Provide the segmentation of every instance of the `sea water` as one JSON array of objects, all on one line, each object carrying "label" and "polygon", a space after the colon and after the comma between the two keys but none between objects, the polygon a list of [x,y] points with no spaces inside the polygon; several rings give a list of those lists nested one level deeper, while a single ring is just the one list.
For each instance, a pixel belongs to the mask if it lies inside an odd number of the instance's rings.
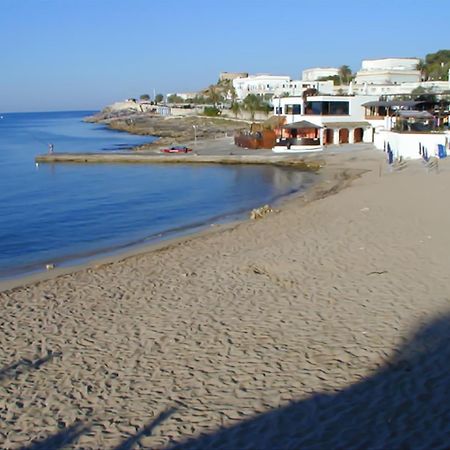
[{"label": "sea water", "polygon": [[192,231],[208,224],[226,221],[253,208],[291,193],[305,189],[314,181],[314,175],[277,167],[263,166],[225,165],[75,164],[34,164],[36,154],[45,153],[49,144],[53,144],[56,152],[105,152],[121,150],[150,141],[155,138],[137,136],[110,130],[101,125],[84,123],[82,118],[94,112],[88,111],[72,112],[26,113],[0,113],[0,210],[0,278],[10,278],[45,269],[46,264],[68,264],[141,243],[148,243]]}]

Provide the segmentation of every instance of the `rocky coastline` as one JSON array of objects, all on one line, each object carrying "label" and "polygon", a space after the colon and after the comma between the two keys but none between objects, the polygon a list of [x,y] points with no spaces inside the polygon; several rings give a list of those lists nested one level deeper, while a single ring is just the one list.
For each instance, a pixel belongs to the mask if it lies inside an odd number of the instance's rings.
[{"label": "rocky coastline", "polygon": [[238,132],[249,128],[249,123],[246,121],[217,117],[195,116],[162,116],[147,112],[109,111],[107,108],[96,115],[84,118],[86,122],[103,124],[111,129],[139,135],[154,136],[159,138],[151,143],[136,147],[134,150],[140,151],[151,150],[169,145],[175,145],[186,144],[198,140],[206,140],[215,139],[219,137],[231,136]]}]

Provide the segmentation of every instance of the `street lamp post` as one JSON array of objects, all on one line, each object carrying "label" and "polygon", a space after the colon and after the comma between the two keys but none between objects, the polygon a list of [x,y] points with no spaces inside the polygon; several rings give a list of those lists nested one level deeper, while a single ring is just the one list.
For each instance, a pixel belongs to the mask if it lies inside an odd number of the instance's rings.
[{"label": "street lamp post", "polygon": [[194,149],[196,149],[196,148],[197,134],[196,136],[197,125],[193,125],[194,133]]}]

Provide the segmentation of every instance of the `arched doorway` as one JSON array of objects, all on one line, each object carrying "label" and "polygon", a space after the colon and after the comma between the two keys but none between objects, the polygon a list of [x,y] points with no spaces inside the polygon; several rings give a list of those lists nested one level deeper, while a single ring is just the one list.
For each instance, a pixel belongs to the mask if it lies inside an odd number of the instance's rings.
[{"label": "arched doorway", "polygon": [[334,138],[334,130],[329,128],[328,128],[326,129],[325,130],[325,144],[333,144]]},{"label": "arched doorway", "polygon": [[362,128],[356,128],[354,131],[354,142],[357,143],[362,142],[363,140],[363,136],[364,132]]},{"label": "arched doorway", "polygon": [[340,144],[344,144],[349,142],[349,130],[344,128],[339,130],[339,142]]}]

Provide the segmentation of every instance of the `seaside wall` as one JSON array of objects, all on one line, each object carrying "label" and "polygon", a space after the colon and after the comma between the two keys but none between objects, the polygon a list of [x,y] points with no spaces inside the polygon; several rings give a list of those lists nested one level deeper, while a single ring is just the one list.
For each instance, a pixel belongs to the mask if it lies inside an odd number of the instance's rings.
[{"label": "seaside wall", "polygon": [[[170,116],[184,116],[203,115],[203,106],[188,109],[182,108],[177,108],[172,106],[170,109]],[[251,121],[251,114],[247,111],[240,111],[237,116],[230,110],[224,109],[221,112],[221,117],[227,117],[225,118],[245,120]],[[254,115],[254,121],[263,121],[267,119],[269,115],[263,112],[256,111]]]},{"label": "seaside wall", "polygon": [[438,152],[438,145],[444,145],[449,153],[450,132],[436,133],[401,133],[383,130],[375,134],[374,140],[374,144],[378,149],[382,150],[386,149],[388,142],[396,158],[401,157],[408,159],[419,159],[423,157],[419,152],[419,145],[427,150],[428,156],[437,156]]},{"label": "seaside wall", "polygon": [[[239,111],[236,118],[236,115],[230,110],[223,110],[221,114],[222,117],[228,117],[226,118],[245,120],[252,121],[252,118],[250,112],[246,111]],[[270,115],[271,114],[266,114],[265,112],[257,111],[254,115],[254,121],[263,121],[267,120]]]}]

